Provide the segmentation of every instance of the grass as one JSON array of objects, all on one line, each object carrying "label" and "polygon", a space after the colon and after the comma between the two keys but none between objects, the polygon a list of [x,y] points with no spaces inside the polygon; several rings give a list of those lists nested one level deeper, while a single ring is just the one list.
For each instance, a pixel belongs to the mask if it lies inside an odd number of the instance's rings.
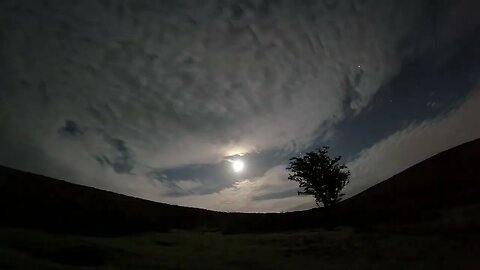
[{"label": "grass", "polygon": [[0,269],[168,269],[347,269],[477,269],[480,264],[477,254],[480,254],[480,234],[421,234],[395,233],[384,231],[368,232],[358,232],[351,228],[345,227],[329,231],[325,230],[284,233],[227,235],[217,232],[173,231],[168,233],[148,233],[119,237],[104,238],[54,234],[38,231],[14,228],[2,227],[0,231]]}]

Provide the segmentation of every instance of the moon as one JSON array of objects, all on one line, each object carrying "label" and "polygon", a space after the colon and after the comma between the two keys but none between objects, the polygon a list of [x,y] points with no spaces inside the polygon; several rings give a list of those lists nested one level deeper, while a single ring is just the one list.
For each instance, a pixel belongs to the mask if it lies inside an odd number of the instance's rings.
[{"label": "moon", "polygon": [[232,164],[232,168],[234,172],[239,173],[243,171],[245,166],[244,162],[241,160],[234,160],[233,162],[232,160],[231,166]]}]

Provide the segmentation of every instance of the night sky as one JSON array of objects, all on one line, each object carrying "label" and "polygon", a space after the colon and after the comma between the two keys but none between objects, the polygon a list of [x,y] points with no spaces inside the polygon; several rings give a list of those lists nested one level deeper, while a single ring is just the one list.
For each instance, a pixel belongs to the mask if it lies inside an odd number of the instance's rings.
[{"label": "night sky", "polygon": [[[339,1],[178,1],[107,1],[0,1],[0,164],[81,184],[161,202],[225,211],[266,212],[314,208],[314,198],[297,196],[297,183],[288,181],[286,167],[289,158],[324,145],[330,146],[332,154],[342,156],[352,173],[351,183],[345,188],[347,198],[443,150],[480,137],[480,0]],[[242,160],[246,166],[242,172],[235,172],[231,166],[235,160]]]}]

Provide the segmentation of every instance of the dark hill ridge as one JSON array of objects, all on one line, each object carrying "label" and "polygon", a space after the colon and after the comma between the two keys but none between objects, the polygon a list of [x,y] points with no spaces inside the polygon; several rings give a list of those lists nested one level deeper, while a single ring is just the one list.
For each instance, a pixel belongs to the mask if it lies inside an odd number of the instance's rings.
[{"label": "dark hill ridge", "polygon": [[259,214],[225,213],[153,202],[57,180],[0,166],[0,224],[5,225],[35,227],[64,232],[101,235],[111,235],[149,230],[164,231],[172,228],[187,229],[219,229],[235,232],[266,231],[302,228],[329,225],[368,225],[391,221],[395,222],[412,221],[431,218],[439,209],[459,206],[480,202],[480,138],[438,154],[339,204],[330,210],[318,209],[278,214]]},{"label": "dark hill ridge", "polygon": [[0,223],[17,226],[40,227],[57,231],[105,235],[148,230],[164,231],[170,228],[190,228],[194,226],[211,226],[218,223],[218,217],[223,215],[217,212],[193,208],[177,206],[140,199],[93,188],[74,184],[67,182],[4,167],[0,167],[0,207],[2,215]]},{"label": "dark hill ridge", "polygon": [[336,214],[343,216],[356,216],[368,221],[391,219],[397,222],[407,219],[421,220],[435,214],[436,209],[456,207],[480,202],[480,138],[440,153],[419,163],[388,179],[337,205]]}]

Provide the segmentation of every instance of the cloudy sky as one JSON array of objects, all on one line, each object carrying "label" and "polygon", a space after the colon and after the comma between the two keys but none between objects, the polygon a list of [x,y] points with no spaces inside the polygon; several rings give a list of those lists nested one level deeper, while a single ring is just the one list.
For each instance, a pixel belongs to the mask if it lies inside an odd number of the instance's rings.
[{"label": "cloudy sky", "polygon": [[[108,0],[88,1],[0,1],[0,164],[81,184],[157,201],[224,211],[268,212],[306,209],[314,206],[313,197],[297,197],[297,183],[287,181],[285,168],[289,158],[324,145],[329,145],[333,154],[342,156],[352,172],[351,184],[345,188],[346,196],[351,196],[436,153],[480,136],[480,16],[480,0],[337,1],[333,0],[303,1],[178,1]],[[232,171],[231,160],[244,160],[245,168],[240,174]]]}]

